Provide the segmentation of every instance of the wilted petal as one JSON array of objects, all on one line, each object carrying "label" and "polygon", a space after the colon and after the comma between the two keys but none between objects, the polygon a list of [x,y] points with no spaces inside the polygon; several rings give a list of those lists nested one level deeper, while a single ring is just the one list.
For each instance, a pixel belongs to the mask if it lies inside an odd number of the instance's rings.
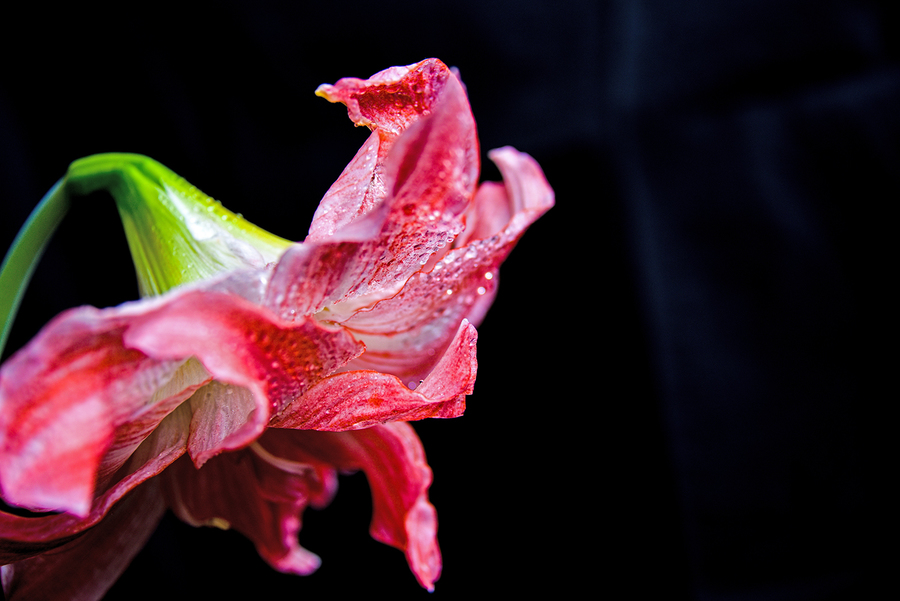
[{"label": "wilted petal", "polygon": [[113,508],[99,524],[52,551],[2,567],[2,585],[7,601],[55,601],[61,599],[76,601],[95,601],[102,597],[141,549],[155,529],[165,510],[157,481],[150,481],[133,492]]},{"label": "wilted petal", "polygon": [[351,371],[338,374],[322,380],[288,406],[269,423],[271,427],[338,431],[362,428],[389,421],[422,419],[429,417],[458,417],[465,410],[465,396],[472,392],[476,375],[477,365],[475,349],[477,334],[473,326],[464,321],[459,325],[456,337],[434,369],[414,392],[395,376],[372,371]]}]

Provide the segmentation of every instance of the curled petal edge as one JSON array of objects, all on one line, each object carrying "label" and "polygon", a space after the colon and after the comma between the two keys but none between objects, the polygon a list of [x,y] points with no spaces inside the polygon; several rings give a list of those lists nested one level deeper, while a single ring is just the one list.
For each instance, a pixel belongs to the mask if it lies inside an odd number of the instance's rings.
[{"label": "curled petal edge", "polygon": [[395,376],[373,371],[352,371],[339,373],[324,379],[315,385],[302,397],[295,400],[270,422],[269,427],[334,431],[364,428],[391,421],[408,421],[434,417],[447,418],[460,416],[465,408],[465,396],[472,393],[477,370],[476,346],[477,330],[464,319],[459,325],[456,336],[431,373],[413,391]]}]

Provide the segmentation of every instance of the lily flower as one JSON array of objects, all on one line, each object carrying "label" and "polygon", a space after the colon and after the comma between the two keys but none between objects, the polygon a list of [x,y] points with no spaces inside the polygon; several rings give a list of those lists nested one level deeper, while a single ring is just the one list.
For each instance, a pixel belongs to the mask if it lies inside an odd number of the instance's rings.
[{"label": "lily flower", "polygon": [[320,559],[297,542],[304,508],[325,506],[336,492],[338,471],[363,470],[373,496],[372,537],[402,550],[419,584],[431,591],[441,571],[436,512],[426,496],[432,476],[420,441],[407,420],[461,416],[476,377],[476,329],[496,294],[499,266],[529,225],[553,205],[553,193],[534,159],[509,147],[490,152],[505,181],[478,185],[479,147],[469,103],[457,74],[434,58],[413,65],[389,68],[365,80],[349,78],[319,88],[316,94],[347,106],[351,120],[373,132],[320,203],[305,241],[291,244],[243,221],[154,161],[137,155],[99,155],[74,162],[62,186],[74,195],[105,186],[117,200],[145,299],[110,308],[80,307],[61,313],[0,368],[0,492],[5,503],[38,513],[0,511],[0,559],[6,599],[31,598],[95,599],[101,597],[147,540],[167,507],[188,524],[234,528],[252,540],[261,556],[278,571],[306,575],[318,568]]}]

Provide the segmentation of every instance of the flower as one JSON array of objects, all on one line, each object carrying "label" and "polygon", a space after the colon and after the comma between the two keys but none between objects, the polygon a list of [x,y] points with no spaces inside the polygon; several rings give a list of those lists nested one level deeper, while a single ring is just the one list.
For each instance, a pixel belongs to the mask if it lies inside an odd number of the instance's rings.
[{"label": "flower", "polygon": [[[329,101],[345,103],[352,120],[373,133],[322,200],[305,241],[281,249],[279,240],[269,235],[262,250],[257,232],[217,230],[197,217],[196,199],[156,164],[129,154],[115,158],[157,182],[150,195],[181,211],[191,258],[171,261],[153,228],[120,205],[144,293],[160,295],[108,309],[77,307],[58,316],[0,368],[0,486],[6,503],[50,515],[27,516],[0,511],[0,555],[7,598],[31,597],[43,580],[59,574],[72,588],[59,596],[90,599],[101,596],[142,546],[166,507],[188,523],[234,528],[253,540],[261,556],[277,570],[308,575],[320,562],[296,540],[305,506],[325,506],[336,491],[336,471],[363,469],[372,488],[374,511],[370,533],[378,540],[402,549],[420,585],[432,590],[442,566],[436,539],[436,514],[426,495],[432,477],[420,442],[406,420],[461,416],[476,376],[476,329],[496,294],[498,268],[527,227],[553,204],[553,195],[534,159],[507,147],[490,153],[506,182],[478,185],[479,149],[469,105],[458,76],[435,58],[409,66],[386,69],[366,81],[348,78],[316,90]],[[80,186],[75,163],[70,185]]]}]

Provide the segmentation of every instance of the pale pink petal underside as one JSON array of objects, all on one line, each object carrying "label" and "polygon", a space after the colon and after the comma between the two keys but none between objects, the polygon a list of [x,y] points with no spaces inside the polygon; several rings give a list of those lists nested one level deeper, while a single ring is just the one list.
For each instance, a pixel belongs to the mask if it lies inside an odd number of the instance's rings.
[{"label": "pale pink petal underside", "polygon": [[[35,509],[65,510],[81,516],[88,516],[98,476],[103,481],[127,459],[127,449],[134,449],[172,409],[201,382],[178,380],[181,361],[160,362],[124,345],[122,339],[129,321],[116,310],[103,311],[84,307],[63,313],[45,327],[31,343],[5,363],[0,371],[0,479],[5,499],[14,504]],[[160,397],[157,392],[176,380],[181,386]]]}]

